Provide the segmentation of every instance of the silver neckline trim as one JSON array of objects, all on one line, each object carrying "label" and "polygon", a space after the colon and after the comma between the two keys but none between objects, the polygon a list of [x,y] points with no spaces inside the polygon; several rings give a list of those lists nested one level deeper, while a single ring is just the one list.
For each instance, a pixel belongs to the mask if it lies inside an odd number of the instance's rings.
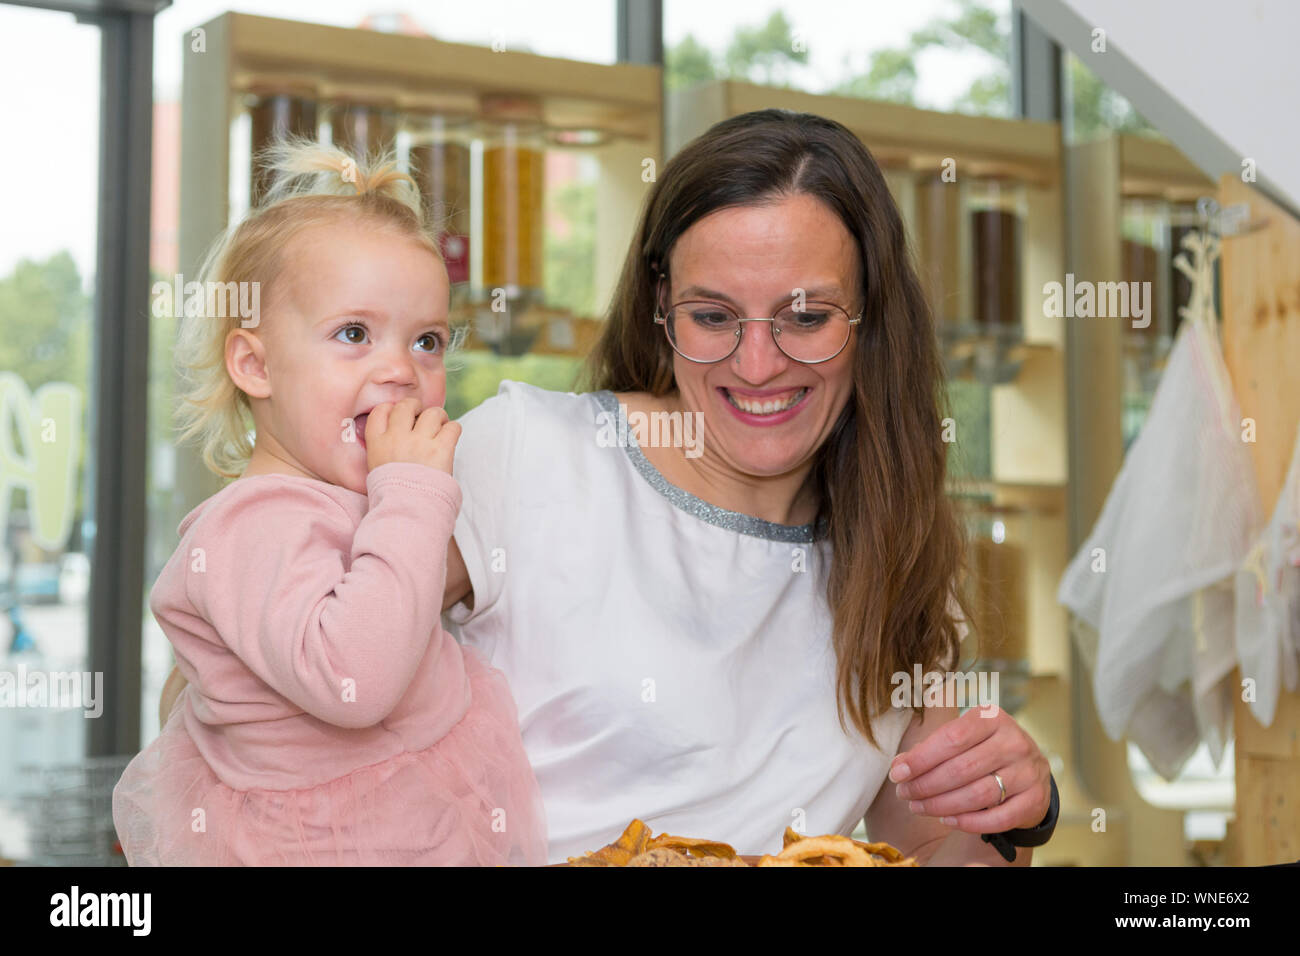
[{"label": "silver neckline trim", "polygon": [[591,393],[602,408],[616,418],[620,434],[628,435],[625,450],[629,459],[642,478],[657,492],[677,508],[710,524],[747,535],[774,541],[793,543],[811,543],[825,536],[825,528],[821,527],[822,534],[814,536],[814,525],[782,525],[712,505],[667,481],[642,452],[631,429],[626,426],[622,407],[612,390]]}]

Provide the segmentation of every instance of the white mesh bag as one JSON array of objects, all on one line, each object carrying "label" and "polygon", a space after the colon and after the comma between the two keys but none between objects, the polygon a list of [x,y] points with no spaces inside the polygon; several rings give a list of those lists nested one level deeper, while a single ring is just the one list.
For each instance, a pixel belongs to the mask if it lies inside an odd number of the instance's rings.
[{"label": "white mesh bag", "polygon": [[1209,743],[1216,765],[1231,731],[1231,673],[1236,657],[1232,622],[1232,579],[1252,546],[1259,511],[1253,465],[1241,436],[1240,415],[1216,336],[1209,324],[1190,317],[1181,327],[1143,428],[1130,448],[1096,525],[1062,576],[1057,599],[1096,631],[1094,693],[1100,719],[1112,740],[1127,736],[1141,747],[1161,775],[1174,777],[1194,748],[1194,735]]},{"label": "white mesh bag", "polygon": [[1248,703],[1256,719],[1266,727],[1272,724],[1282,683],[1290,691],[1296,691],[1300,662],[1297,657],[1300,640],[1300,569],[1295,563],[1300,561],[1300,434],[1298,429],[1289,469],[1269,524],[1257,540],[1236,576],[1236,645],[1242,677],[1255,681],[1255,696]]}]

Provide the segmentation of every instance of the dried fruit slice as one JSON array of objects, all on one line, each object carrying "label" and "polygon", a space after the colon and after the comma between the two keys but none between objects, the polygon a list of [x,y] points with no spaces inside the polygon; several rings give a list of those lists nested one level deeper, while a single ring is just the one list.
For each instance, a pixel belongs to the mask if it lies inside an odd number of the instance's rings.
[{"label": "dried fruit slice", "polygon": [[573,866],[598,866],[602,865],[625,866],[635,857],[645,852],[649,847],[651,832],[649,827],[639,819],[634,819],[616,841],[581,857],[570,857],[567,861]]},{"label": "dried fruit slice", "polygon": [[718,857],[728,859],[736,858],[737,854],[733,847],[725,843],[701,839],[674,836],[664,833],[652,839],[649,844],[651,849],[666,848],[682,851],[694,857]]}]

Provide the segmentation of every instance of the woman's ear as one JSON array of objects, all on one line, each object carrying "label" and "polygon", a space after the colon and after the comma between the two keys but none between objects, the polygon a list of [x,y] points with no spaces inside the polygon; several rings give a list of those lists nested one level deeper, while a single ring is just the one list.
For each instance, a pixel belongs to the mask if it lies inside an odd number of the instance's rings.
[{"label": "woman's ear", "polygon": [[264,344],[251,330],[237,327],[228,334],[225,345],[225,360],[227,371],[235,385],[251,399],[262,399],[270,397],[271,389],[265,358]]}]

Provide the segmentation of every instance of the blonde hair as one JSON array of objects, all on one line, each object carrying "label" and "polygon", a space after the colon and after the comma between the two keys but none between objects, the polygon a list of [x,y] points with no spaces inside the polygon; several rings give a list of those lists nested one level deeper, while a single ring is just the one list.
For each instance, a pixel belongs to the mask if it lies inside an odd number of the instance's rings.
[{"label": "blonde hair", "polygon": [[[230,283],[259,282],[259,300],[270,301],[269,291],[286,266],[285,249],[297,234],[310,227],[346,220],[391,230],[422,245],[443,262],[435,228],[425,220],[417,184],[399,168],[394,153],[358,159],[339,148],[300,138],[288,138],[272,145],[258,155],[258,163],[273,172],[273,183],[262,202],[242,220],[230,226],[209,250],[201,269],[202,289],[210,282]],[[252,452],[249,428],[251,409],[247,395],[230,378],[225,361],[226,341],[231,331],[240,327],[241,315],[186,317],[181,320],[175,348],[180,382],[180,399],[176,413],[180,442],[196,440],[207,468],[224,477],[237,477],[247,465]]]}]

